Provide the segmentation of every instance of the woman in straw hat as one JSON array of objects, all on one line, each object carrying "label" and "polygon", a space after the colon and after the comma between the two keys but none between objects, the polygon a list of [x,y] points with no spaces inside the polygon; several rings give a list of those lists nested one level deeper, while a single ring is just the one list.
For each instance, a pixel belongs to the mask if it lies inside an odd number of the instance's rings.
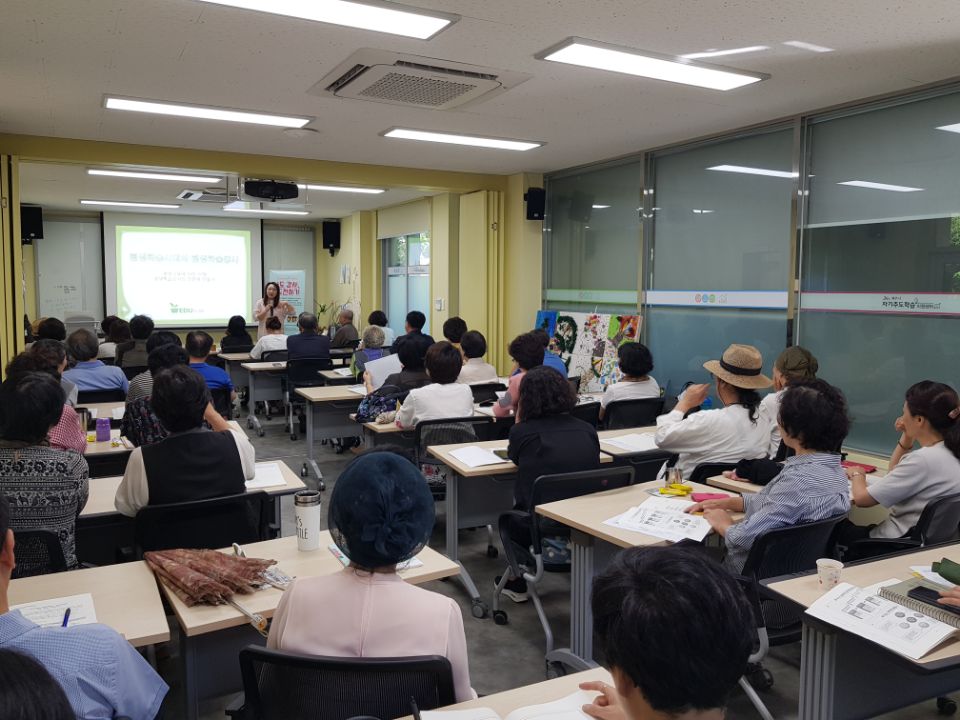
[{"label": "woman in straw hat", "polygon": [[412,558],[426,546],[435,522],[434,501],[423,475],[411,461],[394,452],[365,453],[351,462],[338,478],[329,503],[328,526],[335,544],[350,561],[349,567],[331,575],[296,579],[284,593],[271,624],[267,647],[296,653],[340,657],[402,657],[432,655],[445,656],[451,663],[457,702],[476,698],[470,684],[466,643],[461,612],[455,600],[409,584],[397,572],[397,565]]},{"label": "woman in straw hat", "polygon": [[721,409],[701,411],[684,418],[688,411],[700,405],[709,393],[710,386],[706,384],[690,386],[672,411],[658,417],[655,441],[660,448],[680,455],[676,466],[687,480],[696,467],[705,463],[735,463],[742,458],[765,458],[770,435],[768,424],[758,421],[761,398],[757,390],[771,386],[771,380],[762,373],[763,358],[754,346],[733,344],[725,350],[721,359],[707,361],[703,365],[715,378],[716,395],[725,406]]}]

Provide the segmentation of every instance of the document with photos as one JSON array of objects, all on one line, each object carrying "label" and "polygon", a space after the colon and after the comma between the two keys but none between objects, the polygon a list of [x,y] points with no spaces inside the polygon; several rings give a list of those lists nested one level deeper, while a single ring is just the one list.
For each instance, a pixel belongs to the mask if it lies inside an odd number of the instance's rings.
[{"label": "document with photos", "polygon": [[895,578],[863,588],[846,583],[841,583],[821,597],[807,609],[807,614],[877,643],[911,659],[918,660],[957,632],[953,627],[899,604],[882,598],[879,594],[880,587],[900,583]]},{"label": "document with photos", "polygon": [[688,539],[700,542],[711,532],[711,527],[702,516],[685,513],[685,508],[692,506],[692,502],[676,498],[651,497],[639,505],[605,521],[604,524],[622,529],[641,533],[673,542]]},{"label": "document with photos", "polygon": [[519,708],[502,718],[494,710],[484,707],[466,710],[424,711],[420,713],[422,720],[589,720],[589,716],[583,713],[581,708],[594,700],[596,694],[580,690],[553,702]]}]

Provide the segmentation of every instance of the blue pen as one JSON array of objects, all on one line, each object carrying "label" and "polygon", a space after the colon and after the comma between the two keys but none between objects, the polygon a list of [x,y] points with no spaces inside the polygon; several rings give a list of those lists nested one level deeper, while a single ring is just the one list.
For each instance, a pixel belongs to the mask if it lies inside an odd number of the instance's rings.
[{"label": "blue pen", "polygon": [[68,624],[71,612],[71,609],[68,607],[65,611],[62,623],[62,627],[65,628],[69,625]]}]

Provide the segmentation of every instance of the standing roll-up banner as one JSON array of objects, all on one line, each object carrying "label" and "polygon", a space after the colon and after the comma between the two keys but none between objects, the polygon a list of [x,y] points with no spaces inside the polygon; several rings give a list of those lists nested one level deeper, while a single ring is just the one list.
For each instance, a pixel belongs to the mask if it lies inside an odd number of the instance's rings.
[{"label": "standing roll-up banner", "polygon": [[305,271],[299,270],[270,270],[269,275],[269,281],[276,282],[280,288],[280,299],[289,303],[295,310],[284,318],[284,331],[286,335],[293,335],[298,333],[297,318],[305,309],[304,305]]}]

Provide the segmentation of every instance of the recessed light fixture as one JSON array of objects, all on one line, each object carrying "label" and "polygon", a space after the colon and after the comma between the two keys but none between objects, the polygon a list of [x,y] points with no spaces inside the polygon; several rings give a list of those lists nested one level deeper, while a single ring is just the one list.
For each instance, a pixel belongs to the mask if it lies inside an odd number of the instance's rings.
[{"label": "recessed light fixture", "polygon": [[298,184],[298,188],[302,190],[305,189],[313,191],[353,193],[366,194],[381,194],[385,192],[385,189],[379,188],[349,187],[351,186],[337,186],[306,184]]},{"label": "recessed light fixture", "polygon": [[304,216],[309,215],[309,211],[281,210],[262,209],[250,208],[225,208],[222,209],[227,212],[235,212],[261,214],[289,215],[298,216]]},{"label": "recessed light fixture", "polygon": [[745,54],[769,50],[769,46],[750,46],[748,47],[738,48],[723,50],[711,50],[700,52],[685,54],[678,57],[689,60],[719,57],[740,54]]},{"label": "recessed light fixture", "polygon": [[82,199],[78,202],[82,205],[97,206],[107,206],[130,207],[142,208],[165,209],[176,209],[182,207],[178,204],[153,203],[145,202],[115,201],[102,200]]},{"label": "recessed light fixture", "polygon": [[705,214],[710,214],[715,212],[714,210],[710,209],[692,209],[692,213],[700,215]]},{"label": "recessed light fixture", "polygon": [[955,124],[947,125],[937,127],[936,129],[944,131],[956,133],[960,133],[960,123]]},{"label": "recessed light fixture", "polygon": [[836,183],[841,185],[871,189],[903,193],[923,191],[923,188],[912,187],[858,180],[853,180]]},{"label": "recessed light fixture", "polygon": [[608,205],[598,204],[593,204],[595,205],[592,205],[592,209],[606,209],[612,206]]},{"label": "recessed light fixture", "polygon": [[786,41],[781,44],[788,46],[817,53],[825,53],[834,52],[833,48],[818,45],[801,41],[797,41]]},{"label": "recessed light fixture", "polygon": [[118,170],[98,169],[88,168],[87,174],[93,176],[102,176],[139,179],[207,183],[218,183],[223,178],[217,177],[199,176],[164,173]]},{"label": "recessed light fixture", "polygon": [[796,178],[800,175],[794,172],[734,165],[719,165],[706,168],[709,170],[714,171],[757,175],[782,178]]},{"label": "recessed light fixture", "polygon": [[630,49],[572,37],[536,55],[540,59],[645,77],[683,84],[720,90],[730,90],[767,79],[769,75],[736,70],[694,62],[685,59]]},{"label": "recessed light fixture", "polygon": [[399,128],[394,128],[383,133],[384,137],[399,139],[405,139],[497,149],[520,151],[526,151],[543,146],[542,142],[523,141],[479,136],[466,135]]},{"label": "recessed light fixture", "polygon": [[296,18],[428,40],[460,18],[456,15],[424,11],[418,8],[410,8],[390,2],[354,2],[346,0],[200,0],[208,3],[287,16]]},{"label": "recessed light fixture", "polygon": [[281,116],[252,111],[224,109],[215,107],[107,96],[103,105],[108,109],[131,111],[182,117],[206,119],[282,127],[303,127],[314,119],[309,117]]}]

